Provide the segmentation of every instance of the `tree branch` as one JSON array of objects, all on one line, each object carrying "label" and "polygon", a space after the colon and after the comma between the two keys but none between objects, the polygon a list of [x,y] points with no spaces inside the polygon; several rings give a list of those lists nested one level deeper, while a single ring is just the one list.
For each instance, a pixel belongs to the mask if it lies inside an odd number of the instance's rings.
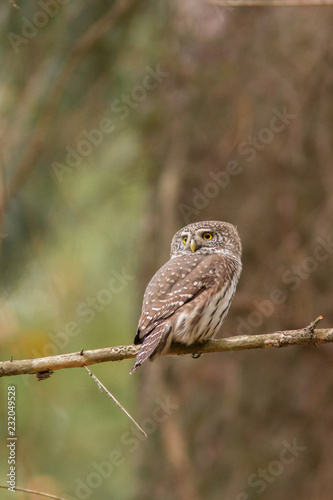
[{"label": "tree branch", "polygon": [[230,7],[241,7],[270,6],[320,6],[331,5],[333,4],[333,0],[211,0],[210,4],[215,6]]},{"label": "tree branch", "polygon": [[[188,346],[174,343],[167,355],[199,354],[229,351],[233,351],[271,347],[285,347],[293,345],[313,345],[329,343],[333,343],[333,329],[313,329],[322,318],[321,316],[303,329],[282,331],[269,334],[237,336],[216,340],[210,340],[205,343]],[[82,367],[99,363],[111,361],[118,361],[135,357],[140,350],[140,346],[126,345],[78,352],[47,357],[21,360],[12,360],[0,362],[0,377],[27,374],[36,374],[39,380],[49,377],[53,371],[68,368]]]}]

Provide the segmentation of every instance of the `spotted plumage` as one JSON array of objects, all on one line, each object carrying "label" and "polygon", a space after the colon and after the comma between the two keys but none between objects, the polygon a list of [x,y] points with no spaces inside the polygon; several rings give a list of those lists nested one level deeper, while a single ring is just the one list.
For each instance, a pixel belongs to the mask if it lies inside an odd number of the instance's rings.
[{"label": "spotted plumage", "polygon": [[180,230],[174,235],[171,245],[171,258],[153,277],[147,287],[144,296],[142,310],[134,343],[142,345],[131,373],[135,371],[143,362],[167,351],[173,341],[180,342],[189,345],[195,342],[201,342],[214,337],[228,312],[241,271],[241,243],[236,228],[229,223],[217,221],[207,221],[190,224]]}]

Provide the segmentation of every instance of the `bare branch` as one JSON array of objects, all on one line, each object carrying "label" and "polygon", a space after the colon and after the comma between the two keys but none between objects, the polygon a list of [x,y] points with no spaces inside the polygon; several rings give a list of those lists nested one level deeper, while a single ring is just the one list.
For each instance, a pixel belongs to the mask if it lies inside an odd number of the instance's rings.
[{"label": "bare branch", "polygon": [[[17,491],[29,493],[40,496],[50,498],[56,500],[66,500],[65,498],[57,496],[42,492],[40,492],[33,490],[29,489],[21,488],[15,486],[14,490]],[[8,491],[8,486],[4,486],[0,485],[1,490],[2,489],[7,489]]]},{"label": "bare branch", "polygon": [[132,421],[135,425],[143,434],[146,438],[148,437],[146,433],[135,420],[123,406],[102,383],[87,367],[88,366],[84,366],[84,367],[89,375],[97,384],[102,393],[104,389],[104,391],[116,404]]},{"label": "bare branch", "polygon": [[272,6],[318,6],[333,5],[333,0],[214,0],[210,1],[210,5],[225,7],[239,7]]},{"label": "bare branch", "polygon": [[[268,334],[237,336],[216,340],[210,340],[203,344],[195,344],[188,346],[181,344],[172,344],[168,355],[203,354],[207,353],[276,347],[287,347],[293,345],[313,345],[329,343],[333,343],[333,329],[314,329],[316,324],[323,318],[319,317],[307,327],[300,329],[277,332]],[[109,361],[118,361],[136,357],[141,346],[129,345],[84,351],[41,358],[36,358],[21,360],[12,360],[0,362],[0,377],[27,374],[36,374],[40,380],[47,378],[51,371],[69,368],[82,367]]]}]

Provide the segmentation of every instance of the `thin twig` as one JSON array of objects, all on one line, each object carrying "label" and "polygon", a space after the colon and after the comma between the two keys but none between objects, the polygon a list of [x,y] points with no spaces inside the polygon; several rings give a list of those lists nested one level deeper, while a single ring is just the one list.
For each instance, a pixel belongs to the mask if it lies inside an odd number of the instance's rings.
[{"label": "thin twig", "polygon": [[[23,488],[20,488],[15,486],[14,489],[16,491],[26,492],[29,493],[45,497],[54,499],[55,500],[67,500],[63,497],[61,497],[53,495],[46,493]],[[8,491],[8,488],[9,487],[0,485],[1,490],[2,489],[7,489]]]},{"label": "thin twig", "polygon": [[314,321],[310,323],[310,325],[306,328],[308,329],[312,332],[314,332],[315,327],[323,318],[323,316],[318,316]]},{"label": "thin twig", "polygon": [[268,6],[280,7],[283,6],[318,6],[333,5],[333,0],[212,0],[208,3],[215,6],[230,7],[245,7]]},{"label": "thin twig", "polygon": [[[207,353],[276,347],[287,347],[293,345],[312,345],[333,343],[333,329],[314,329],[313,325],[318,323],[320,317],[307,327],[296,330],[281,331],[268,334],[235,336],[217,340],[210,340],[204,343],[187,346],[182,344],[172,344],[168,355],[202,354]],[[27,374],[38,374],[39,379],[43,379],[53,371],[68,368],[82,367],[110,361],[118,361],[133,358],[138,354],[141,346],[129,345],[90,350],[82,350],[78,352],[47,357],[7,361],[0,362],[0,377]]]},{"label": "thin twig", "polygon": [[106,393],[116,404],[132,421],[136,426],[144,435],[146,438],[148,437],[146,433],[135,420],[129,413],[108,390],[102,383],[87,367],[88,366],[84,366],[84,367],[89,375],[97,384],[101,391],[102,393],[103,389]]}]

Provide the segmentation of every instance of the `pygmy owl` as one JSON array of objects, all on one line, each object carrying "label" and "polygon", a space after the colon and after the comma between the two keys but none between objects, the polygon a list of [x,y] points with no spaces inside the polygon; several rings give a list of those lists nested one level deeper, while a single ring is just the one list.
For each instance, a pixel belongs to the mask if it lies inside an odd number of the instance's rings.
[{"label": "pygmy owl", "polygon": [[196,342],[201,342],[213,338],[227,315],[241,272],[241,243],[236,229],[232,224],[218,221],[203,221],[190,224],[179,230],[172,239],[170,260],[158,270],[149,283],[144,294],[142,311],[134,344],[142,344],[131,372],[132,373],[146,360],[168,351],[172,341],[189,345]]}]

